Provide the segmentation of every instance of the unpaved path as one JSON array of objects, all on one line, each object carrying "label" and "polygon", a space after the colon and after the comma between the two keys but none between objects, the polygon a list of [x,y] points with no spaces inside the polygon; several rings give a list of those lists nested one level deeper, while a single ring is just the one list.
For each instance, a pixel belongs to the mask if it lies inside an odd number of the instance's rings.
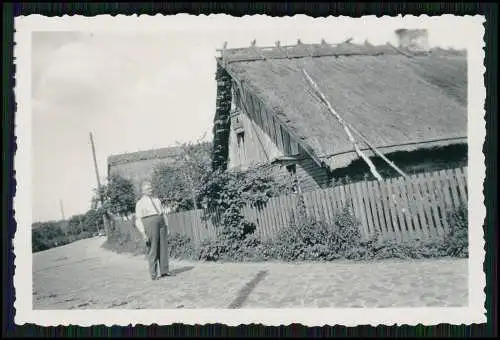
[{"label": "unpaved path", "polygon": [[394,307],[467,306],[467,260],[451,259],[408,261],[384,261],[372,263],[237,263],[210,263],[179,261],[172,261],[171,266],[176,276],[155,281],[149,279],[146,262],[143,256],[133,256],[114,253],[101,248],[103,238],[94,238],[76,242],[65,246],[33,254],[33,309],[101,309],[118,308],[123,309],[200,308],[242,308],[359,307]]}]

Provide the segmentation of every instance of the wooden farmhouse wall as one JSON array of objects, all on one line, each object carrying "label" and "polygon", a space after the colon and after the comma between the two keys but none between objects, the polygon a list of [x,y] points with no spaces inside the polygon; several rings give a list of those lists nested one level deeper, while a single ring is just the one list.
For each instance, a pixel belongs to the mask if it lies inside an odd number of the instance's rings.
[{"label": "wooden farmhouse wall", "polygon": [[[248,91],[243,87],[233,83],[233,98],[230,136],[229,137],[229,156],[228,168],[240,167],[244,169],[254,164],[268,163],[279,156],[296,156],[298,160],[293,170],[297,173],[302,190],[312,190],[324,187],[329,183],[329,173],[327,169],[320,167],[290,135],[263,104],[261,100]],[[283,167],[282,171],[286,174],[287,170]]]},{"label": "wooden farmhouse wall", "polygon": [[237,111],[231,115],[231,127],[229,137],[229,153],[228,168],[240,168],[245,169],[252,165],[267,163],[272,159],[283,155],[283,152],[277,148],[268,135],[263,132],[262,128],[258,126],[244,113],[240,111]]},{"label": "wooden farmhouse wall", "polygon": [[136,193],[140,193],[140,186],[143,181],[151,179],[151,175],[155,167],[163,163],[167,164],[173,162],[174,160],[170,158],[166,158],[164,159],[147,159],[136,161],[126,162],[118,164],[114,164],[108,167],[108,176],[115,174],[120,175],[120,176],[129,180],[133,183]]}]

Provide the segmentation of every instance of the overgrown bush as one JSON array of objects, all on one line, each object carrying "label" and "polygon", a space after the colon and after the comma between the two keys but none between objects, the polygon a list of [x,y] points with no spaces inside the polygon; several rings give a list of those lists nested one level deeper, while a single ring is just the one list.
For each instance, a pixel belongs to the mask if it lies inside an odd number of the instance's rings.
[{"label": "overgrown bush", "polygon": [[255,250],[261,242],[253,235],[256,227],[254,223],[246,219],[243,213],[243,209],[248,206],[257,208],[266,204],[269,199],[274,196],[291,192],[292,188],[290,181],[278,180],[273,174],[271,168],[253,167],[245,171],[214,171],[208,174],[200,191],[203,204],[207,207],[204,219],[210,219],[219,230],[216,239],[203,242],[200,247],[198,254],[199,259],[210,261],[215,261],[225,259],[236,261],[255,257]]},{"label": "overgrown bush", "polygon": [[418,259],[450,256],[455,257],[468,257],[467,209],[463,207],[448,214],[448,219],[451,230],[444,237],[424,238],[415,236],[404,240],[399,240],[388,238],[384,238],[378,233],[367,240],[362,240],[359,232],[360,224],[346,208],[336,215],[332,225],[310,218],[302,218],[300,224],[293,225],[280,231],[277,240],[273,245],[271,257],[287,261],[302,260],[324,260],[329,261],[337,259],[360,260],[407,259]]},{"label": "overgrown bush", "polygon": [[171,258],[180,259],[191,259],[195,256],[195,251],[193,243],[189,237],[185,235],[176,233],[168,237],[168,244],[169,254]]},{"label": "overgrown bush", "polygon": [[224,247],[217,242],[217,240],[205,240],[201,242],[200,247],[197,254],[197,258],[200,260],[211,261],[217,261],[221,259],[225,255],[225,251]]},{"label": "overgrown bush", "polygon": [[445,240],[447,251],[450,256],[461,257],[461,258],[468,257],[468,209],[467,205],[461,205],[458,209],[451,211],[447,214],[447,220],[450,230]]},{"label": "overgrown bush", "polygon": [[406,240],[385,239],[377,235],[366,241],[361,242],[359,246],[351,251],[347,259],[358,260],[372,260],[395,259],[419,259],[448,256],[447,255],[446,247],[442,239],[428,239],[416,237],[411,237]]},{"label": "overgrown bush", "polygon": [[263,249],[263,244],[255,234],[248,234],[239,241],[241,242],[236,242],[231,238],[222,239],[218,238],[214,240],[206,240],[201,243],[196,257],[200,260],[209,261],[231,261],[235,262],[248,261],[256,261],[269,259],[273,256],[266,257],[261,252]]},{"label": "overgrown bush", "polygon": [[226,260],[237,261],[245,259],[248,259],[247,250],[251,251],[248,246],[249,240],[253,240],[256,238],[250,233],[242,233],[241,230],[234,232],[228,227],[224,227],[223,229],[215,240],[206,240],[201,243],[197,256],[199,260],[213,261]]},{"label": "overgrown bush", "polygon": [[333,223],[329,224],[304,215],[299,217],[296,222],[285,228],[280,231],[274,244],[274,252],[273,256],[278,259],[287,261],[302,260],[331,260],[349,257],[352,250],[359,247],[361,240],[361,236],[359,230],[360,222],[353,217],[348,208],[345,208],[333,217]]}]

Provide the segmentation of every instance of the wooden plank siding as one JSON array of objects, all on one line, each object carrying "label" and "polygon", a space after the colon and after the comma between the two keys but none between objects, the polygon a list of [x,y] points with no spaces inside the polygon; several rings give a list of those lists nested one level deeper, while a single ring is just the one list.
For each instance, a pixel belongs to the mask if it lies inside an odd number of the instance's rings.
[{"label": "wooden plank siding", "polygon": [[328,184],[329,178],[329,174],[327,169],[318,166],[315,161],[311,158],[300,148],[299,149],[300,154],[299,159],[296,165],[298,178],[299,178],[301,189],[304,191],[314,190],[326,187]]},{"label": "wooden plank siding", "polygon": [[303,191],[314,190],[325,187],[328,183],[329,179],[329,171],[325,168],[319,166],[306,152],[297,141],[293,140],[289,133],[271,113],[266,109],[259,99],[248,92],[243,84],[241,90],[236,90],[233,111],[241,111],[240,118],[244,127],[244,138],[245,142],[243,148],[238,148],[236,132],[231,128],[229,140],[229,156],[228,167],[245,169],[253,165],[268,163],[278,157],[285,156],[298,156],[300,160],[296,164],[296,171]]},{"label": "wooden plank siding", "polygon": [[[451,170],[411,175],[409,179],[398,178],[381,181],[365,181],[305,192],[304,197],[307,213],[316,218],[331,223],[343,207],[350,207],[357,219],[361,222],[360,231],[363,237],[369,237],[377,233],[386,238],[405,240],[415,236],[426,238],[440,237],[450,229],[445,217],[447,213],[468,202],[467,189],[467,168],[459,168]],[[281,229],[293,224],[297,212],[298,194],[271,198],[267,204],[259,209],[246,207],[243,212],[246,218],[257,225],[257,234],[262,240],[273,239]],[[217,228],[210,222],[202,221],[202,210],[169,214],[169,224],[173,232],[183,233],[191,237],[195,243],[199,243],[206,239],[215,238]]]}]

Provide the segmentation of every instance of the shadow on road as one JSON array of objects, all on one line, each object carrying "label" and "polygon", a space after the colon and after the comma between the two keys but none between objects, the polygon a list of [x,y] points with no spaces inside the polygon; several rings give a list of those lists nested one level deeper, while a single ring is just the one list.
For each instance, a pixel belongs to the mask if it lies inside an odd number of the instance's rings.
[{"label": "shadow on road", "polygon": [[177,275],[181,273],[189,271],[195,268],[193,267],[195,266],[184,266],[172,270],[171,273],[175,275]]},{"label": "shadow on road", "polygon": [[232,309],[236,309],[241,308],[252,292],[260,281],[262,281],[267,274],[268,274],[268,270],[261,270],[263,271],[259,271],[251,281],[247,282],[245,286],[241,289],[237,296],[227,308]]}]

